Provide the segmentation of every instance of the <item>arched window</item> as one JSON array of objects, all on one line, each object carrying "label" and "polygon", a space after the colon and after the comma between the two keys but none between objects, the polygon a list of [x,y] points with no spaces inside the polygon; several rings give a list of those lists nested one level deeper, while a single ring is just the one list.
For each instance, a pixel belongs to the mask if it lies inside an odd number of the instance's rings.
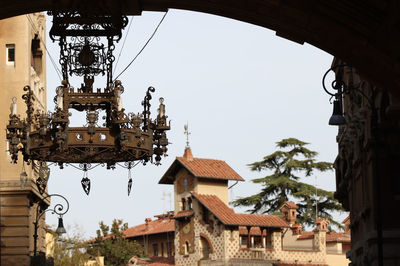
[{"label": "arched window", "polygon": [[186,241],[184,247],[184,254],[187,255],[189,254],[189,249],[190,245],[189,242]]}]

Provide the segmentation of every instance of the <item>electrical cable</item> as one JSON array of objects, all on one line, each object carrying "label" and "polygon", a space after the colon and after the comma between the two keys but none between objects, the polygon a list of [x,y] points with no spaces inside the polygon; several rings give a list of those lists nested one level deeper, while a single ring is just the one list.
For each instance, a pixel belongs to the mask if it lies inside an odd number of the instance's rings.
[{"label": "electrical cable", "polygon": [[131,61],[121,72],[113,81],[117,80],[132,64],[143,51],[149,43],[151,40],[155,35],[165,18],[168,12],[169,11],[165,12],[163,16],[155,29],[150,37],[141,49]]},{"label": "electrical cable", "polygon": [[125,45],[125,43],[130,32],[130,30],[133,20],[133,15],[132,18],[130,22],[127,30],[127,34],[125,36],[120,52],[117,59],[116,63],[114,67],[113,74],[114,74],[117,68],[118,63],[120,58]]},{"label": "electrical cable", "polygon": [[[57,74],[60,80],[61,82],[62,80],[61,75],[62,75],[61,71],[58,69],[54,60],[48,50],[46,45],[41,37],[41,36],[39,36],[39,38],[40,41],[43,45],[46,51],[47,55],[48,55],[53,66],[56,71]],[[37,31],[39,35],[41,34],[40,33],[37,29],[32,20],[29,16],[30,15],[26,15],[26,17],[32,28],[36,33]]]}]

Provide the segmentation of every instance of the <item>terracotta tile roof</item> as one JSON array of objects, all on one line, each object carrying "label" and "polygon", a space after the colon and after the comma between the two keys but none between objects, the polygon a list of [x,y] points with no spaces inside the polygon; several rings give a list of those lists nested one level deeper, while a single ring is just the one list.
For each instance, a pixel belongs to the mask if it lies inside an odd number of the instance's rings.
[{"label": "terracotta tile roof", "polygon": [[[349,234],[344,233],[340,232],[327,232],[326,237],[326,242],[351,242],[351,238]],[[302,234],[296,239],[298,240],[313,239],[314,237],[314,232],[302,232]]]},{"label": "terracotta tile roof", "polygon": [[193,158],[193,160],[188,160],[183,157],[176,157],[194,176],[198,177],[216,179],[233,180],[244,181],[244,179],[231,168],[225,161],[212,159],[207,159]]},{"label": "terracotta tile roof", "polygon": [[292,228],[304,227],[300,224],[295,224],[291,226],[293,227]]},{"label": "terracotta tile roof", "polygon": [[292,201],[287,201],[285,202],[284,202],[280,208],[280,209],[284,206],[286,205],[287,206],[290,208],[294,208],[297,209],[300,207],[297,205]]},{"label": "terracotta tile roof", "polygon": [[150,221],[146,224],[142,224],[132,227],[131,227],[124,231],[125,237],[129,238],[138,236],[154,234],[170,232],[174,232],[175,230],[175,220],[169,218],[166,218],[162,219],[157,219],[159,220]]},{"label": "terracotta tile roof", "polygon": [[322,218],[318,218],[315,223],[316,224],[325,223],[329,223],[329,220],[327,218],[323,217]]},{"label": "terracotta tile roof", "polygon": [[[250,232],[251,235],[261,235],[261,231],[259,227],[251,227]],[[239,226],[239,234],[242,235],[248,235],[248,232],[246,227],[244,226]],[[264,236],[266,232],[265,231],[264,229]]]},{"label": "terracotta tile roof", "polygon": [[171,218],[176,219],[187,217],[191,217],[190,216],[194,215],[194,211],[192,210],[182,210],[184,211],[179,211],[179,212]]},{"label": "terracotta tile roof", "polygon": [[277,215],[250,214],[237,214],[223,202],[217,196],[213,195],[205,195],[192,192],[192,195],[198,200],[210,211],[223,223],[229,225],[257,226],[274,227],[288,227],[287,223]]},{"label": "terracotta tile roof", "polygon": [[311,231],[303,231],[301,235],[297,238],[297,240],[312,239],[314,238],[314,233],[313,231],[309,232]]},{"label": "terracotta tile roof", "polygon": [[328,232],[326,235],[326,242],[351,242],[351,238],[349,234],[344,233],[340,232]]},{"label": "terracotta tile roof", "polygon": [[159,184],[173,184],[173,183],[177,169],[183,167],[196,177],[209,179],[228,180],[244,181],[244,179],[229,166],[225,161],[212,159],[193,158],[192,160],[188,160],[183,157],[177,157],[174,162],[159,181]]}]

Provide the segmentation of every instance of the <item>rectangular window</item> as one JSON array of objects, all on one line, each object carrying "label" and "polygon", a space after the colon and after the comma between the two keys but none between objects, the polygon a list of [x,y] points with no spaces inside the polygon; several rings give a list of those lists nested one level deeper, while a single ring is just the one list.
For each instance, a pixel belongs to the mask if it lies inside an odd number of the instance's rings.
[{"label": "rectangular window", "polygon": [[13,65],[15,62],[15,44],[6,44],[6,63],[10,65]]},{"label": "rectangular window", "polygon": [[153,244],[153,256],[158,256],[158,244]]},{"label": "rectangular window", "polygon": [[161,257],[164,257],[164,243],[161,243]]}]

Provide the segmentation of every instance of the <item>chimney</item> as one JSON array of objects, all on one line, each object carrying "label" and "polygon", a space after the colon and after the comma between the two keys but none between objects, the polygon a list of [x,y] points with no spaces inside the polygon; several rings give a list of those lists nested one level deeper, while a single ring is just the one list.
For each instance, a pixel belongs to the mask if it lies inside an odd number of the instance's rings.
[{"label": "chimney", "polygon": [[190,147],[186,147],[184,153],[183,158],[184,158],[189,161],[193,161],[193,155],[191,150]]},{"label": "chimney", "polygon": [[149,224],[152,220],[151,218],[146,218],[145,221],[145,226],[146,230],[148,230]]}]

